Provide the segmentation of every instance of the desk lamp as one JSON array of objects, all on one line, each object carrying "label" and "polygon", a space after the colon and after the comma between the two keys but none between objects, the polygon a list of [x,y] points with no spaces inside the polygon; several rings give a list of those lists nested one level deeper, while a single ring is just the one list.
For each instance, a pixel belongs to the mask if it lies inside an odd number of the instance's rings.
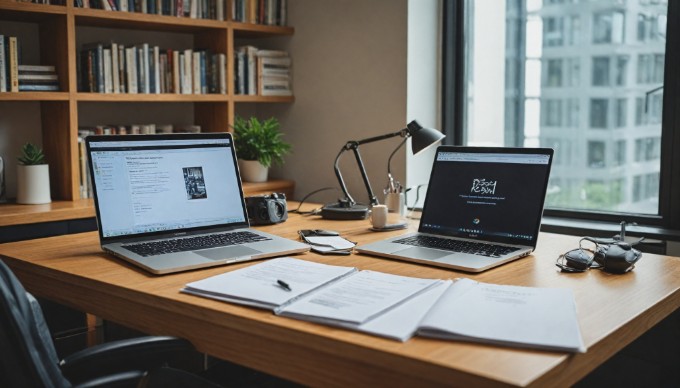
[{"label": "desk lamp", "polygon": [[339,168],[339,161],[344,152],[351,150],[354,154],[368,194],[371,207],[379,203],[373,191],[359,151],[360,145],[383,140],[399,136],[404,138],[390,156],[388,162],[388,176],[390,187],[394,186],[390,165],[392,158],[399,148],[406,142],[407,138],[411,138],[412,151],[415,155],[444,138],[442,133],[434,129],[422,127],[416,120],[409,122],[406,128],[399,131],[382,135],[359,140],[348,141],[339,152],[334,162],[334,170],[344,196],[335,203],[327,204],[321,208],[321,216],[326,219],[343,220],[353,220],[364,219],[368,216],[369,206],[361,204],[357,204],[348,191]]}]

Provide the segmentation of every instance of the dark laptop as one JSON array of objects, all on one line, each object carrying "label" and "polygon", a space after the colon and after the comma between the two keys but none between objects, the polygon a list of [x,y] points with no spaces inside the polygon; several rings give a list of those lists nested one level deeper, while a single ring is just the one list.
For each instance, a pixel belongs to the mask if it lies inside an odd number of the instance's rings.
[{"label": "dark laptop", "polygon": [[162,274],[308,251],[308,245],[250,229],[231,134],[227,133],[205,133],[199,134],[87,136],[86,146],[100,238],[102,249],[156,274]]},{"label": "dark laptop", "polygon": [[536,247],[554,150],[543,148],[464,147],[441,146],[437,149],[418,232],[357,247],[358,252],[473,272],[480,272],[530,254]]}]

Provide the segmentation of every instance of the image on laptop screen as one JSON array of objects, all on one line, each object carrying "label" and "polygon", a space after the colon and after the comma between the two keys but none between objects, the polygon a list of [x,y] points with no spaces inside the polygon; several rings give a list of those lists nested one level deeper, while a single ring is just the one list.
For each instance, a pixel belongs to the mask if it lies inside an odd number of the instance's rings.
[{"label": "image on laptop screen", "polygon": [[420,232],[520,245],[535,245],[545,198],[545,190],[549,176],[551,154],[544,153],[489,153],[483,152],[453,151],[449,150],[438,150],[433,168],[419,231]]},{"label": "image on laptop screen", "polygon": [[201,139],[191,138],[175,139],[169,138],[155,139],[95,141],[90,142],[90,165],[93,170],[95,195],[102,238],[172,231],[240,223],[247,226],[247,218],[243,204],[240,184],[230,137],[215,137]]}]

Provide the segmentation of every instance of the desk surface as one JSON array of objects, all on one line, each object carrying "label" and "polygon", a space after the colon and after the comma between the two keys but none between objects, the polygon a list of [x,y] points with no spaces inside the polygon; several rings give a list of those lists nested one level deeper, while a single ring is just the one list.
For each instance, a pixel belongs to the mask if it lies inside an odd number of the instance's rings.
[{"label": "desk surface", "polygon": [[[346,330],[276,316],[269,312],[179,293],[184,284],[252,264],[247,263],[161,276],[151,275],[101,252],[95,232],[0,245],[0,254],[29,290],[35,294],[152,334],[175,335],[189,339],[202,352],[308,385],[345,386],[354,384],[382,386],[404,385],[491,386],[537,386],[573,384],[680,306],[680,258],[645,254],[633,272],[623,275],[612,275],[595,270],[580,274],[561,274],[554,265],[557,255],[577,246],[579,238],[543,233],[533,255],[480,274],[472,274],[356,254],[349,256],[323,256],[311,253],[297,255],[301,259],[417,277],[444,278],[468,277],[483,282],[528,286],[571,288],[575,295],[579,321],[588,351],[584,355],[517,349],[416,337],[403,343]],[[316,218],[292,215],[286,223],[261,228],[284,237],[295,238],[297,229],[321,228],[337,230],[350,240],[363,243],[399,234],[405,231],[377,233],[369,231],[367,221],[327,221]]]}]

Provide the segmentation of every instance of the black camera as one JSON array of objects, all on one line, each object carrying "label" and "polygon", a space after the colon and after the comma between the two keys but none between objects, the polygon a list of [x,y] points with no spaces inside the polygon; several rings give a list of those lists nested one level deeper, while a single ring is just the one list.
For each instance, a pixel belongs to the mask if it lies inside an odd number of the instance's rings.
[{"label": "black camera", "polygon": [[285,221],[288,217],[287,207],[285,194],[281,193],[273,193],[269,195],[250,196],[245,198],[248,217],[251,225],[266,225],[279,223]]}]

